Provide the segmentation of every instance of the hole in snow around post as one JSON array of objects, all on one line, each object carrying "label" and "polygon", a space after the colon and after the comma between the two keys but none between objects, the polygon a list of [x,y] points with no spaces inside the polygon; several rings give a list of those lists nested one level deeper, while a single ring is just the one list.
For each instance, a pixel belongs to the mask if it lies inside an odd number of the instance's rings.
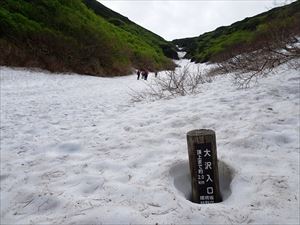
[{"label": "hole in snow around post", "polygon": [[[181,195],[186,199],[190,201],[191,201],[192,195],[191,178],[189,166],[189,162],[185,160],[185,162],[178,163],[172,166],[171,170],[170,168],[170,173],[171,179],[175,187],[179,193]],[[222,199],[223,203],[231,194],[231,192],[230,185],[233,178],[233,170],[224,162],[219,160],[218,162],[219,178],[220,191],[221,191]]]}]

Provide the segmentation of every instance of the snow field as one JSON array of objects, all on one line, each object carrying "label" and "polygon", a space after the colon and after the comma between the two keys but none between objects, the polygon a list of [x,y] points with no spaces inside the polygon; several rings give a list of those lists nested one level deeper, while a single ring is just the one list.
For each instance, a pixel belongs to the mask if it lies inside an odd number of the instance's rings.
[{"label": "snow field", "polygon": [[[153,102],[131,103],[129,89],[140,90],[144,89],[144,81],[136,81],[136,75],[119,78],[103,78],[74,75],[56,75],[1,67],[1,223],[26,224],[124,224],[135,223],[226,224],[230,223],[239,224],[245,223],[262,224],[299,224],[299,141],[300,80],[299,71],[288,70],[283,66],[272,76],[262,79],[258,85],[250,89],[240,90],[233,86],[230,76],[219,77],[212,83],[203,84],[201,94]],[[188,201],[189,191],[188,158],[186,142],[186,133],[190,130],[201,128],[216,130],[221,185],[224,201],[218,204],[200,205]]]}]

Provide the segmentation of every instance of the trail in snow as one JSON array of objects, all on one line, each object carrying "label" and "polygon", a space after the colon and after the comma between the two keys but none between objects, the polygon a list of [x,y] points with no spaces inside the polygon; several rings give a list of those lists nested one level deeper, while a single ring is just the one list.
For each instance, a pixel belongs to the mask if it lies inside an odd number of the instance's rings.
[{"label": "trail in snow", "polygon": [[[259,85],[245,90],[237,90],[229,76],[219,77],[212,83],[203,84],[201,94],[154,102],[130,103],[130,89],[139,90],[144,88],[143,81],[137,81],[135,75],[119,78],[103,78],[74,75],[56,75],[1,67],[1,223],[32,224],[135,223],[182,223],[186,224],[233,223],[291,224],[299,222],[299,120],[300,80],[299,71],[288,70],[283,65],[274,75],[261,80]],[[198,205],[186,200],[189,194],[186,134],[190,129],[207,128],[216,130],[222,183],[224,187],[223,193],[224,201],[218,204]]]}]

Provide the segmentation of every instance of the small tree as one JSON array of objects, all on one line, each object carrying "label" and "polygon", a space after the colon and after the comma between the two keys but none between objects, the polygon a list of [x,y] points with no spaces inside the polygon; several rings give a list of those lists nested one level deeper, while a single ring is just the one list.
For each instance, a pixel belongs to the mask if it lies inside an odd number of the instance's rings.
[{"label": "small tree", "polygon": [[204,83],[211,82],[211,77],[207,76],[205,71],[201,71],[198,66],[193,72],[190,65],[187,65],[182,68],[172,71],[168,71],[164,74],[156,78],[149,83],[146,83],[147,88],[143,91],[138,92],[132,90],[132,100],[135,102],[143,100],[149,100],[151,101],[166,98],[172,98],[178,96],[183,96],[191,94],[195,94],[200,91],[199,86]]}]

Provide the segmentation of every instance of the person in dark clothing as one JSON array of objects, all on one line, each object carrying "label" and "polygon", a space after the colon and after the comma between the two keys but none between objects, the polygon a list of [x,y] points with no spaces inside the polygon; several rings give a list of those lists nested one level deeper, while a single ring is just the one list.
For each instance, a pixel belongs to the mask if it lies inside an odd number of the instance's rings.
[{"label": "person in dark clothing", "polygon": [[141,74],[140,70],[137,70],[137,80],[141,79],[140,78],[140,74]]},{"label": "person in dark clothing", "polygon": [[148,70],[145,70],[145,80],[149,79],[148,78],[148,74],[149,74]]},{"label": "person in dark clothing", "polygon": [[142,69],[141,72],[142,79],[145,79],[146,73],[145,69]]}]

